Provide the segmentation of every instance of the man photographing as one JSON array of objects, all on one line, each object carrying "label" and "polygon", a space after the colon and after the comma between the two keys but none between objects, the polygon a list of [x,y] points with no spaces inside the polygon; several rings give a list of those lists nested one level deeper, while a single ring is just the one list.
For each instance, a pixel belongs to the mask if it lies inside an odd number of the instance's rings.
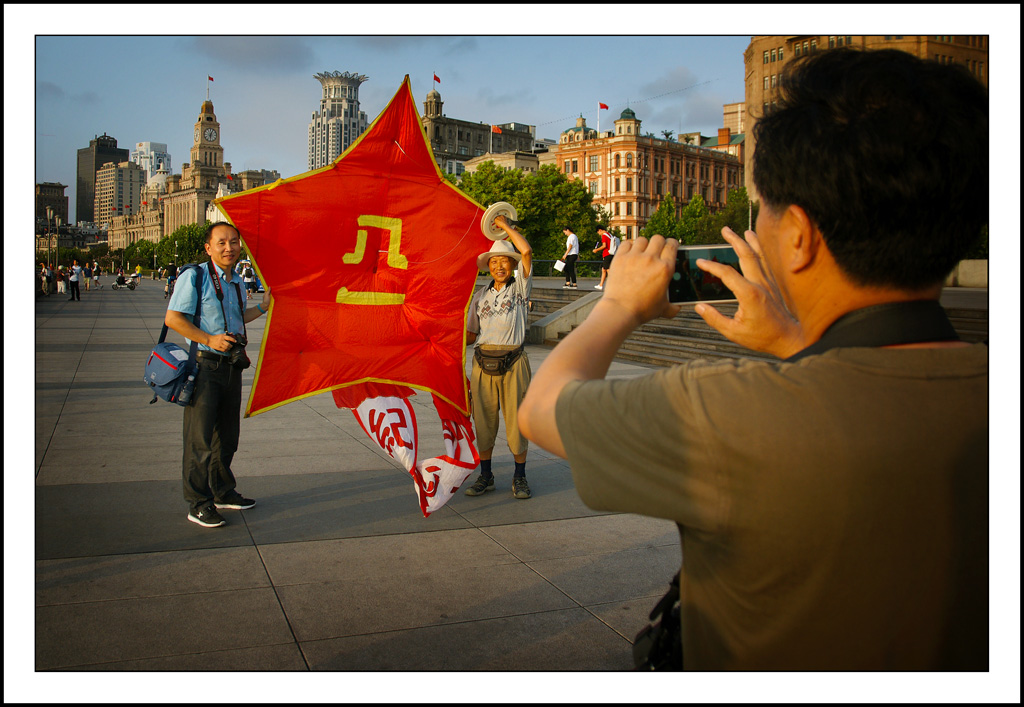
[{"label": "man photographing", "polygon": [[[945,277],[976,241],[988,216],[988,118],[986,90],[965,70],[894,51],[828,50],[794,61],[784,70],[780,100],[755,126],[754,182],[763,200],[756,227],[745,240],[723,230],[740,257],[743,274],[704,260],[698,266],[726,282],[740,304],[731,320],[705,304],[696,307],[707,322],[734,341],[786,359],[780,362],[696,362],[630,380],[602,380],[620,344],[641,323],[680,311],[666,299],[678,244],[658,236],[623,243],[612,264],[615,274],[589,318],[552,351],[535,376],[518,416],[525,437],[569,460],[579,494],[590,507],[671,519],[680,525],[683,563],[680,582],[683,664],[686,669],[911,670],[986,670],[988,666],[987,346],[960,343],[938,301]],[[614,438],[591,434],[610,414],[620,427]]]},{"label": "man photographing", "polygon": [[[226,522],[217,510],[253,508],[255,501],[241,496],[235,489],[236,481],[231,469],[231,462],[238,445],[241,396],[241,371],[250,364],[244,350],[244,325],[265,313],[271,304],[269,290],[265,291],[262,302],[249,310],[232,269],[241,252],[240,232],[228,223],[214,223],[206,229],[205,248],[211,262],[183,271],[171,297],[164,324],[189,340],[198,342],[198,373],[191,402],[184,410],[183,435],[183,493],[190,507],[187,519],[203,527],[220,527]],[[201,300],[197,301],[196,276],[202,276]],[[198,327],[192,323],[197,307],[201,307],[201,319]]]}]

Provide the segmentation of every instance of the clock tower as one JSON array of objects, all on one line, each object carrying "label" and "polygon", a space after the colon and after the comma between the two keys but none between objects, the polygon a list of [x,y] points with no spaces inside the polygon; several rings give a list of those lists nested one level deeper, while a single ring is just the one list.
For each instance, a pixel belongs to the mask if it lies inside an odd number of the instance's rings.
[{"label": "clock tower", "polygon": [[183,224],[205,222],[208,204],[216,198],[218,189],[222,183],[226,184],[231,177],[231,165],[224,161],[224,150],[220,143],[221,136],[220,125],[216,117],[213,104],[209,99],[202,103],[199,115],[193,129],[193,144],[190,151],[190,162],[183,165],[180,179],[168,179],[167,193],[163,200],[165,217],[164,222],[164,235],[169,235]]},{"label": "clock tower", "polygon": [[194,141],[190,154],[192,167],[209,167],[218,168],[218,171],[223,171],[223,149],[220,144],[220,125],[216,118],[212,102],[207,100],[202,105],[200,114],[194,128],[193,137]]}]

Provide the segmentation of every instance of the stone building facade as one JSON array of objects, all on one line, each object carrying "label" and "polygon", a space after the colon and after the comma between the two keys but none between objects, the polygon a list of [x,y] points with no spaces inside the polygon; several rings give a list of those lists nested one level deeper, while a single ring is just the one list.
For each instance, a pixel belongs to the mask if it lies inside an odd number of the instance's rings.
[{"label": "stone building facade", "polygon": [[594,196],[593,204],[604,208],[610,214],[610,225],[628,238],[635,238],[668,193],[674,198],[679,216],[683,206],[699,193],[710,211],[717,211],[725,206],[728,191],[742,186],[744,169],[741,159],[729,152],[641,134],[641,122],[632,109],[626,108],[614,124],[614,130],[600,133],[587,127],[585,119],[579,118],[576,126],[563,132],[555,152],[555,162],[567,177],[584,181]]},{"label": "stone building facade", "polygon": [[35,216],[37,224],[45,224],[47,220],[47,206],[52,209],[54,217],[60,217],[63,224],[69,224],[69,197],[64,193],[68,186],[60,183],[36,183],[35,192]]},{"label": "stone building facade", "polygon": [[440,169],[445,172],[458,175],[465,171],[467,161],[490,153],[534,152],[535,127],[519,123],[506,123],[494,126],[488,124],[450,118],[443,113],[443,103],[440,93],[434,88],[427,95],[421,120],[425,135],[432,148],[435,159]]}]

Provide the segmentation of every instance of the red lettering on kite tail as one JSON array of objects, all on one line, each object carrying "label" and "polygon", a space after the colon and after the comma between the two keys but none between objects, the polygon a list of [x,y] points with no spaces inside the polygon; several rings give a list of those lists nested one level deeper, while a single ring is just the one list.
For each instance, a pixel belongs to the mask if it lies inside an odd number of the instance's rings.
[{"label": "red lettering on kite tail", "polygon": [[378,445],[393,457],[392,450],[395,442],[390,439],[391,429],[383,424],[386,413],[382,412],[376,420],[374,418],[374,411],[370,409],[368,417],[369,417],[370,429],[376,438]]},{"label": "red lettering on kite tail", "polygon": [[430,480],[425,479],[422,487],[422,491],[425,498],[432,498],[436,495],[438,488],[438,472],[440,471],[440,467],[436,466],[430,466],[423,469],[423,471],[430,475]]},{"label": "red lettering on kite tail", "polygon": [[399,420],[391,424],[390,429],[395,441],[398,445],[409,449],[415,448],[412,442],[406,442],[400,433],[400,429],[408,429],[408,423],[403,410],[400,408],[389,408],[387,412],[398,416]]}]

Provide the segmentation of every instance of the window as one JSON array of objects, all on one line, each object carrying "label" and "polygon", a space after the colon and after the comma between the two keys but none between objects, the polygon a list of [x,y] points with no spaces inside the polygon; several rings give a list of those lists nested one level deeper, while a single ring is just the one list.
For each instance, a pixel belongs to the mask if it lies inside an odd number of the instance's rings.
[{"label": "window", "polygon": [[632,192],[633,190],[633,180],[631,177],[627,177],[625,181],[626,192]]},{"label": "window", "polygon": [[620,206],[619,202],[615,202],[614,205],[614,215],[617,215],[616,216],[620,215]]},{"label": "window", "polygon": [[763,61],[764,65],[769,63],[769,52],[766,50],[763,57]]},{"label": "window", "polygon": [[633,166],[633,157],[632,153],[627,153],[626,156],[626,168],[630,170]]},{"label": "window", "polygon": [[591,193],[596,194],[598,190],[598,183],[595,181],[591,181],[589,184],[589,189]]},{"label": "window", "polygon": [[614,182],[614,191],[619,193],[620,189],[620,179],[615,177]]},{"label": "window", "polygon": [[764,80],[764,87],[763,85],[764,90],[768,90],[770,87],[770,77],[765,75]]},{"label": "window", "polygon": [[578,172],[578,160],[574,159],[572,161],[572,172],[574,173]]},{"label": "window", "polygon": [[632,215],[632,202],[626,202],[626,215]]},{"label": "window", "polygon": [[566,175],[570,173],[570,163],[567,159],[564,163],[564,167],[563,171]]},{"label": "window", "polygon": [[599,156],[590,156],[589,161],[589,167],[590,171],[594,172],[599,170]]},{"label": "window", "polygon": [[799,43],[795,45],[795,57],[800,57],[801,55],[801,47]]},{"label": "window", "polygon": [[836,37],[834,36],[829,36],[828,41],[828,45],[830,49],[836,47]]},{"label": "window", "polygon": [[784,60],[784,51],[783,47],[779,47],[778,50],[778,58],[780,62]]},{"label": "window", "polygon": [[620,165],[620,156],[617,152],[614,157],[614,167],[619,169]]},{"label": "window", "polygon": [[777,52],[774,48],[771,51],[771,61],[774,62],[777,60]]}]

